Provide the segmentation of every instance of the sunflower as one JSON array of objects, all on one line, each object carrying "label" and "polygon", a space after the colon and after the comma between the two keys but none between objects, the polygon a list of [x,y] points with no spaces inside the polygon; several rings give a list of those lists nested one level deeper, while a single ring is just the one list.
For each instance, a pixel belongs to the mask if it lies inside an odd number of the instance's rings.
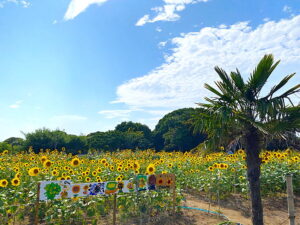
[{"label": "sunflower", "polygon": [[45,162],[47,160],[47,156],[42,156],[40,160],[43,162]]},{"label": "sunflower", "polygon": [[71,161],[71,165],[74,167],[79,166],[81,162],[80,161],[78,158],[73,158]]},{"label": "sunflower", "polygon": [[34,167],[28,170],[28,174],[31,176],[37,176],[40,172],[40,168],[36,167]]},{"label": "sunflower", "polygon": [[5,179],[1,179],[3,180],[0,180],[0,187],[7,187],[8,183],[9,182]]},{"label": "sunflower", "polygon": [[210,166],[208,168],[209,171],[213,171],[214,169],[214,167]]},{"label": "sunflower", "polygon": [[47,168],[51,167],[52,163],[50,160],[46,160],[45,162],[44,160],[43,166]]},{"label": "sunflower", "polygon": [[155,168],[154,164],[149,164],[146,170],[147,173],[150,174],[154,174],[155,172]]},{"label": "sunflower", "polygon": [[91,178],[90,177],[86,177],[85,180],[86,182],[90,182],[91,180]]},{"label": "sunflower", "polygon": [[244,150],[242,149],[240,149],[236,152],[241,155],[242,154],[244,154]]},{"label": "sunflower", "polygon": [[140,165],[136,160],[133,165],[133,169],[135,170],[139,170],[140,169]]},{"label": "sunflower", "polygon": [[95,176],[93,177],[97,176],[97,171],[93,171],[92,174],[92,176]]},{"label": "sunflower", "polygon": [[11,181],[11,184],[14,186],[19,186],[20,184],[20,179],[15,177],[15,179],[14,177]]},{"label": "sunflower", "polygon": [[219,166],[220,169],[226,169],[226,165],[228,169],[228,165],[223,163],[220,163]]},{"label": "sunflower", "polygon": [[4,150],[2,153],[3,155],[8,154],[8,150]]},{"label": "sunflower", "polygon": [[52,172],[52,176],[59,176],[59,172],[57,170],[53,170]]}]

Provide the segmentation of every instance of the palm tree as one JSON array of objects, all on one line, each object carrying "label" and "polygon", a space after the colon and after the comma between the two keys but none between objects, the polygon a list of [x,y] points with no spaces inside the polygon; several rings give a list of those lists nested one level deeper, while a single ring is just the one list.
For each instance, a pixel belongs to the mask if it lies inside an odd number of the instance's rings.
[{"label": "palm tree", "polygon": [[208,147],[218,146],[221,141],[228,140],[229,135],[242,143],[246,151],[247,177],[249,184],[252,208],[252,223],[255,225],[263,225],[263,211],[260,192],[260,170],[261,160],[259,156],[262,147],[267,137],[276,137],[284,138],[288,137],[289,132],[299,132],[300,126],[300,105],[294,105],[291,99],[291,95],[300,91],[300,84],[299,84],[280,94],[276,93],[296,74],[294,73],[285,77],[266,94],[262,96],[262,89],[273,71],[279,63],[279,60],[275,63],[272,55],[265,55],[261,60],[246,83],[238,70],[229,75],[219,67],[214,67],[222,81],[215,81],[217,89],[205,83],[206,88],[217,96],[216,97],[206,98],[207,103],[196,103],[203,108],[203,112],[195,116],[194,125],[194,131],[208,133],[208,139],[206,143]]}]

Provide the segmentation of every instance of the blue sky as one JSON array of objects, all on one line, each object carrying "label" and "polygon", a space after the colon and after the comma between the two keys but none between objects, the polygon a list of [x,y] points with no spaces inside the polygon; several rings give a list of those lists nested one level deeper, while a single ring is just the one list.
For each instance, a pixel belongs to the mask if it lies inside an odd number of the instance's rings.
[{"label": "blue sky", "polygon": [[[161,117],[172,110],[184,107],[195,107],[195,102],[201,102],[207,93],[203,87],[205,82],[212,83],[217,77],[213,70],[214,65],[218,65],[228,70],[239,68],[246,77],[265,53],[273,53],[276,59],[282,59],[281,64],[268,84],[269,88],[284,75],[294,72],[298,73],[291,84],[299,83],[300,63],[300,0],[254,0],[248,1],[232,0],[75,0],[0,0],[0,90],[1,94],[0,109],[0,141],[12,136],[23,137],[20,131],[29,132],[41,127],[64,129],[67,133],[81,134],[112,129],[121,121],[128,120],[144,123],[153,128]],[[299,102],[299,96],[295,96],[295,100]]]}]

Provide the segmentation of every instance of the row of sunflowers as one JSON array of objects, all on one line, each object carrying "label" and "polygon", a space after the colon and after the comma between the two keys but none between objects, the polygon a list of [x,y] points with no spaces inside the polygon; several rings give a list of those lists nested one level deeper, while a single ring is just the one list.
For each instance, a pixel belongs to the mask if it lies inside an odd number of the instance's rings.
[{"label": "row of sunflowers", "polygon": [[[248,190],[246,175],[246,153],[241,149],[232,154],[228,154],[224,152],[212,153],[205,156],[199,153],[185,152],[156,152],[152,150],[139,151],[125,150],[111,153],[107,152],[101,153],[97,152],[86,155],[76,156],[57,150],[52,151],[46,150],[36,154],[31,151],[13,154],[7,151],[0,152],[0,219],[0,223],[7,223],[16,220],[28,219],[29,223],[33,218],[37,192],[37,185],[38,181],[57,180],[70,180],[75,183],[103,182],[115,180],[119,182],[130,179],[139,174],[149,175],[154,174],[172,173],[176,175],[176,187],[177,193],[176,204],[180,204],[183,192],[192,189],[208,195],[212,198],[224,198],[233,193],[240,193],[247,196]],[[55,224],[72,222],[86,218],[111,217],[112,197],[107,196],[99,198],[94,197],[57,200],[49,202],[42,202],[39,218],[46,221],[56,221]],[[261,155],[262,163],[261,186],[263,195],[272,195],[285,192],[285,175],[292,173],[294,177],[294,190],[300,192],[300,153],[289,149],[283,151],[263,151]],[[174,200],[169,190],[163,189],[155,192],[145,192],[138,194],[122,195],[118,196],[118,214],[121,219],[127,220],[143,213],[153,217],[170,209]]]}]

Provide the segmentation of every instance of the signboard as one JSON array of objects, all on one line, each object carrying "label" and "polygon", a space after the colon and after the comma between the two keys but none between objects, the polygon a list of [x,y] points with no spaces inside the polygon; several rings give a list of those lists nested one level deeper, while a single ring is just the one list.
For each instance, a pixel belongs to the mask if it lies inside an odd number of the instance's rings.
[{"label": "signboard", "polygon": [[170,188],[175,186],[175,174],[143,175],[141,174],[136,176],[135,180],[133,179],[121,181],[93,182],[95,183],[73,183],[69,180],[55,181],[44,181],[40,182],[39,200],[45,201],[46,200],[60,199],[78,197],[83,197],[100,195],[107,195],[123,193],[131,193],[139,191],[147,191],[155,190],[158,188]]}]

